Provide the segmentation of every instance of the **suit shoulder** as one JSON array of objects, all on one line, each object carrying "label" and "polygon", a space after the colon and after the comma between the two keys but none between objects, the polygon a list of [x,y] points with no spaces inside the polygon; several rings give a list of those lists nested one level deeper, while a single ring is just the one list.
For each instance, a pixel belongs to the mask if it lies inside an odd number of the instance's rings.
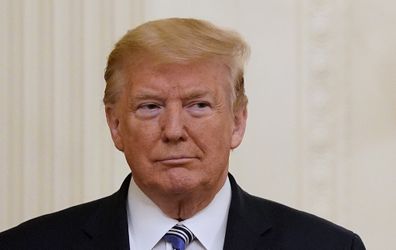
[{"label": "suit shoulder", "polygon": [[250,194],[251,205],[257,209],[264,212],[270,216],[273,222],[277,224],[283,224],[287,223],[288,226],[293,225],[300,226],[304,225],[311,226],[317,228],[317,227],[322,228],[320,227],[328,228],[328,230],[332,230],[339,231],[347,233],[351,231],[346,229],[327,220],[310,213],[299,210],[277,202],[254,196]]},{"label": "suit shoulder", "polygon": [[303,228],[307,231],[312,230],[316,232],[322,230],[330,232],[338,232],[342,234],[348,234],[353,233],[348,230],[325,219],[319,217],[315,215],[302,211],[296,209],[273,201],[247,194],[250,200],[249,204],[256,209],[259,214],[266,217],[265,219],[271,220],[273,224],[278,225],[283,227],[286,226],[289,228]]},{"label": "suit shoulder", "polygon": [[288,242],[292,242],[297,245],[301,244],[306,246],[306,249],[323,249],[323,243],[327,242],[332,245],[337,246],[348,246],[348,249],[365,249],[361,240],[357,234],[341,226],[312,214],[295,209],[279,203],[251,195],[246,193],[246,197],[249,208],[250,211],[254,210],[258,219],[258,220],[269,221],[272,223],[271,233],[274,238],[282,239],[287,238]]},{"label": "suit shoulder", "polygon": [[30,249],[32,244],[39,241],[40,243],[47,242],[53,244],[53,242],[65,242],[69,239],[74,241],[81,237],[81,230],[75,230],[78,229],[82,229],[87,221],[87,218],[90,218],[107,200],[111,199],[111,195],[97,200],[85,203],[68,208],[52,213],[40,216],[29,220],[22,223],[17,226],[0,233],[0,249]]},{"label": "suit shoulder", "polygon": [[[100,204],[106,201],[110,197],[107,197],[85,203],[77,205],[55,212],[43,215],[29,220],[24,222],[17,226],[7,231],[17,229],[21,229],[35,227],[35,228],[40,227],[44,227],[47,225],[55,224],[58,225],[65,225],[70,224],[81,223],[85,220],[81,220],[88,215],[92,213],[92,211],[96,210]],[[58,222],[62,222],[61,224]]]},{"label": "suit shoulder", "polygon": [[[92,249],[92,247],[86,247],[93,238],[97,239],[94,249],[113,249],[118,247],[105,247],[102,243],[108,243],[112,246],[117,245],[124,244],[121,248],[125,248],[125,240],[128,234],[126,220],[127,215],[126,206],[126,202],[129,184],[131,179],[131,175],[127,175],[119,190],[109,196],[100,199],[75,206],[53,213],[45,215],[32,219],[6,231],[0,233],[0,249]],[[116,239],[121,239],[120,243],[117,241],[105,241],[109,238]]]}]

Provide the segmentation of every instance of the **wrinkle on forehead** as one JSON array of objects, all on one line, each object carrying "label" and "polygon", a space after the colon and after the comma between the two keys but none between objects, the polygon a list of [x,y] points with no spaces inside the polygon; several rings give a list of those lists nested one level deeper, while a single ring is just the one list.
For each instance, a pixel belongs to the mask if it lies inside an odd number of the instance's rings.
[{"label": "wrinkle on forehead", "polygon": [[[134,91],[134,87],[139,86],[139,93],[134,93],[139,99],[169,95],[170,96],[178,96],[187,99],[197,98],[204,95],[208,92],[216,92],[216,84],[211,89],[204,82],[200,83],[199,81],[211,81],[221,85],[225,92],[230,94],[224,96],[231,105],[232,103],[232,87],[230,83],[230,77],[229,68],[219,60],[204,60],[193,62],[186,64],[173,63],[159,64],[149,58],[142,58],[142,59],[129,65],[129,68],[124,68],[124,73],[127,79],[127,85],[126,90],[130,95]],[[206,71],[214,68],[218,69],[218,73],[213,75],[211,79],[202,79],[193,77],[196,76],[205,75]],[[185,79],[179,77],[185,75]],[[139,77],[136,79],[136,74]]]}]

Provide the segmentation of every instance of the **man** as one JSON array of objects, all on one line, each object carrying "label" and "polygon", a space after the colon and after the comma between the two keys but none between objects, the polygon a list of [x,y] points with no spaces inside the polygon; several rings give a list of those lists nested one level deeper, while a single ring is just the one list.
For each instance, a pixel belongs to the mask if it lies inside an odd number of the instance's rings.
[{"label": "man", "polygon": [[243,68],[248,54],[248,47],[238,34],[218,28],[207,22],[198,20],[172,18],[145,23],[126,34],[116,45],[109,57],[105,77],[107,83],[104,99],[106,115],[112,138],[117,149],[123,152],[131,169],[131,174],[123,183],[120,190],[111,196],[28,221],[0,235],[0,249],[189,249],[241,249],[364,249],[363,243],[356,234],[322,219],[267,200],[252,196],[243,191],[228,172],[229,151],[239,146],[243,138],[247,116],[247,98],[244,92]]}]

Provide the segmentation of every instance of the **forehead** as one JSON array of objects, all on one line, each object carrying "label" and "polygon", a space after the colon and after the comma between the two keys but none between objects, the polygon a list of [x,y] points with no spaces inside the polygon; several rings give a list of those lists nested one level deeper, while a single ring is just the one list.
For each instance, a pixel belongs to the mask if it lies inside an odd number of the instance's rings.
[{"label": "forehead", "polygon": [[171,90],[186,91],[194,89],[203,89],[214,90],[223,89],[226,91],[230,91],[230,73],[229,69],[221,60],[213,59],[198,60],[186,63],[168,63],[160,62],[151,56],[144,56],[133,62],[129,63],[124,67],[123,74],[126,80],[129,91],[133,91],[139,89],[148,89]]}]

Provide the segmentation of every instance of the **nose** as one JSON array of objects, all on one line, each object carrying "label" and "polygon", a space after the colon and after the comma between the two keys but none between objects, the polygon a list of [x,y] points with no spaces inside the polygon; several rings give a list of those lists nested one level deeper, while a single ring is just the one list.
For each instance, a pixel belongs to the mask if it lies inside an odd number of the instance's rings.
[{"label": "nose", "polygon": [[183,108],[177,104],[172,106],[168,106],[165,111],[162,115],[161,119],[162,135],[162,141],[166,143],[176,143],[184,141],[187,139],[187,135],[185,127],[185,124],[183,120]]}]

